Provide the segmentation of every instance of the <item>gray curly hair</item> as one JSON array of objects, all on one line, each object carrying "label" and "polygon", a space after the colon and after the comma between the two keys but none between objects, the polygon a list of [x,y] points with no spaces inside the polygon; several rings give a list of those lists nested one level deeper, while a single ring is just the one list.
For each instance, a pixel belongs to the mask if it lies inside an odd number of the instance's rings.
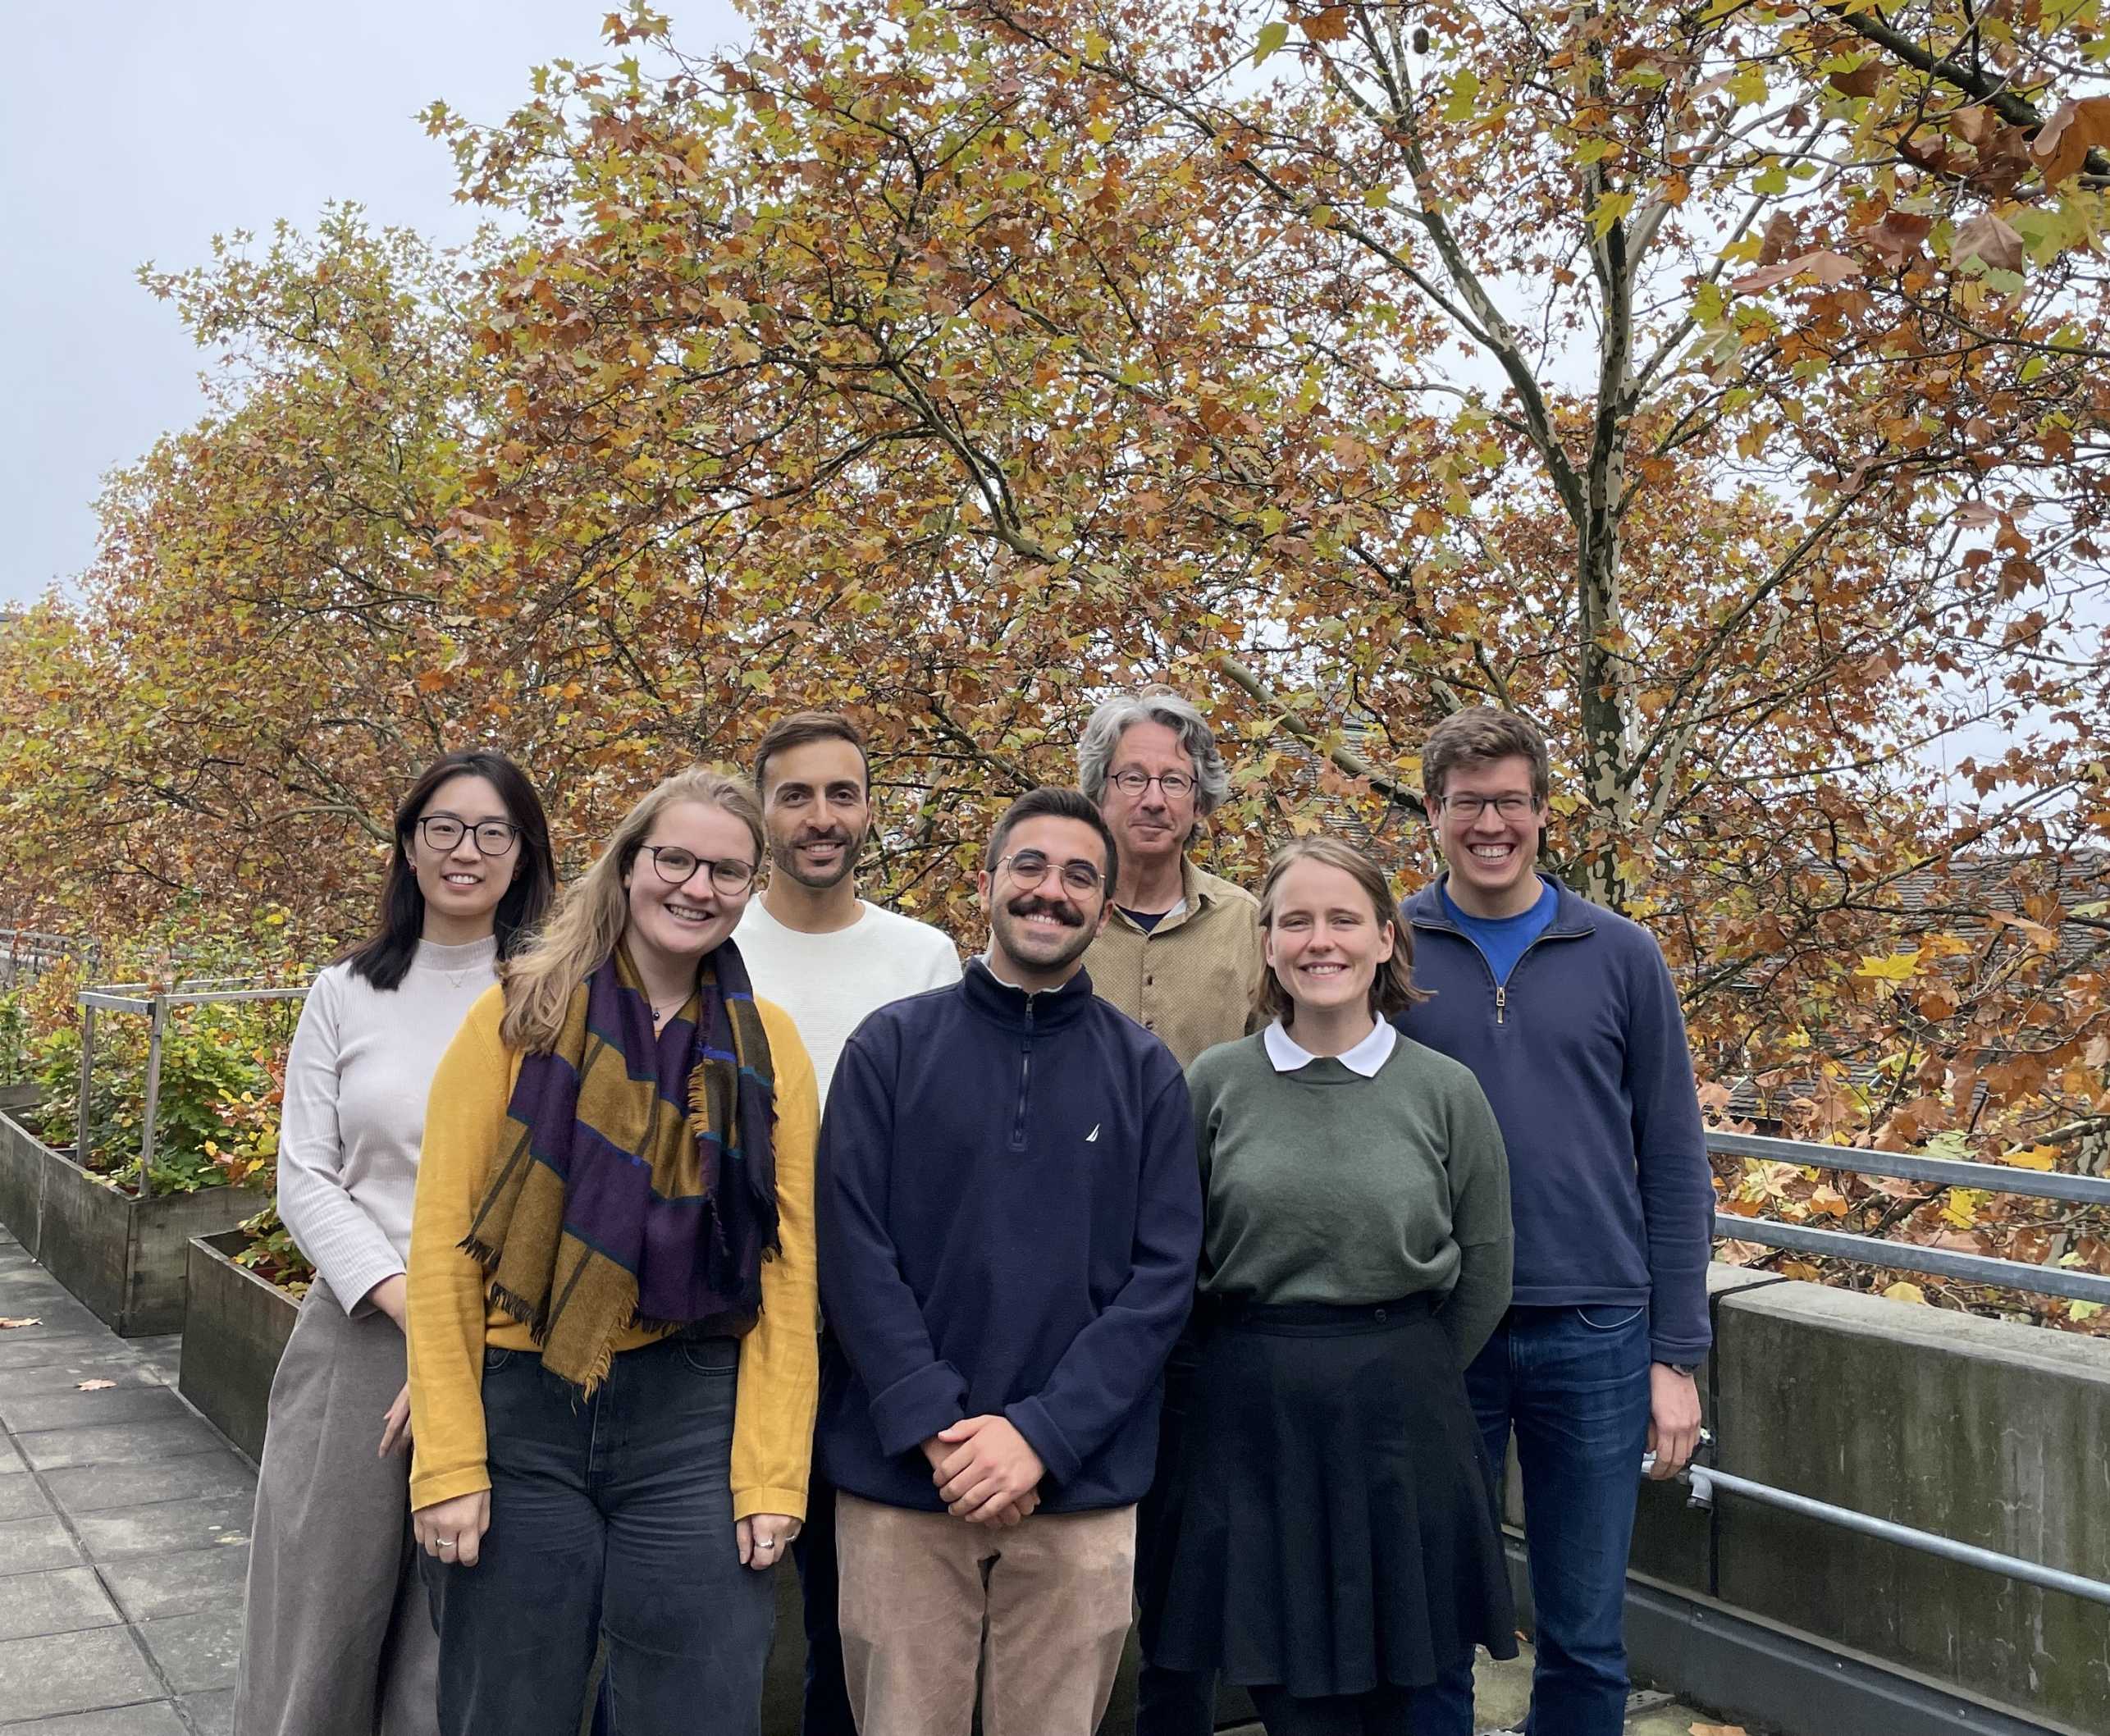
[{"label": "gray curly hair", "polygon": [[1201,820],[1220,806],[1230,792],[1230,777],[1211,729],[1197,706],[1170,687],[1154,684],[1103,701],[1094,711],[1083,732],[1078,750],[1080,786],[1094,804],[1103,804],[1113,757],[1125,731],[1139,724],[1155,723],[1175,731],[1192,761],[1196,783],[1197,835]]}]

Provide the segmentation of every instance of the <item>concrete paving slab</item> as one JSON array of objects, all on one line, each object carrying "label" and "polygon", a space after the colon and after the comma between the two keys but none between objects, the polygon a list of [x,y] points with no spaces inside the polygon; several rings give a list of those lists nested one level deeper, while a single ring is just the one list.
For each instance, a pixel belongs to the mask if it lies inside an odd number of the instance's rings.
[{"label": "concrete paving slab", "polygon": [[82,1391],[79,1382],[66,1390],[28,1396],[13,1396],[0,1391],[0,1423],[20,1437],[75,1427],[101,1427],[113,1423],[171,1420],[194,1421],[192,1414],[176,1391],[156,1382],[143,1381]]},{"label": "concrete paving slab", "polygon": [[0,1522],[44,1515],[52,1511],[49,1503],[36,1478],[26,1475],[0,1475]]},{"label": "concrete paving slab", "polygon": [[101,1576],[127,1619],[135,1622],[199,1612],[231,1604],[242,1604],[249,1550],[245,1543],[163,1555],[139,1556],[103,1565]]},{"label": "concrete paving slab", "polygon": [[168,1693],[143,1656],[132,1633],[122,1628],[103,1628],[59,1635],[24,1638],[0,1643],[0,1716],[25,1721],[63,1713],[84,1711],[149,1701]]},{"label": "concrete paving slab", "polygon": [[84,1465],[45,1473],[46,1487],[63,1512],[74,1515],[150,1502],[252,1493],[255,1474],[240,1457],[223,1446],[217,1451],[188,1454],[157,1464]]},{"label": "concrete paving slab", "polygon": [[52,1428],[32,1432],[16,1432],[17,1446],[33,1469],[48,1472],[71,1467],[159,1464],[187,1455],[225,1449],[223,1438],[208,1423],[186,1413],[163,1420]]},{"label": "concrete paving slab", "polygon": [[235,1494],[116,1508],[74,1515],[74,1528],[90,1560],[111,1565],[135,1556],[190,1552],[205,1548],[231,1548],[247,1543],[253,1512],[253,1496],[246,1490]]},{"label": "concrete paving slab", "polygon": [[76,1329],[61,1331],[43,1326],[0,1331],[0,1368],[39,1366],[73,1358],[116,1357],[134,1359],[121,1341],[96,1322],[94,1331]]},{"label": "concrete paving slab", "polygon": [[166,1383],[128,1352],[120,1350],[91,1359],[79,1359],[21,1368],[0,1368],[0,1403],[77,1391],[82,1381],[106,1380],[114,1382],[114,1390],[166,1389]]},{"label": "concrete paving slab", "polygon": [[234,1691],[231,1688],[209,1693],[184,1696],[179,1702],[199,1736],[232,1736]]},{"label": "concrete paving slab", "polygon": [[91,1568],[78,1567],[55,1571],[9,1574],[0,1578],[0,1642],[24,1638],[51,1635],[116,1624],[121,1618]]},{"label": "concrete paving slab", "polygon": [[180,1362],[181,1334],[170,1334],[137,1338],[129,1341],[131,1347],[167,1385],[174,1387],[178,1384]]},{"label": "concrete paving slab", "polygon": [[162,1700],[43,1720],[27,1724],[0,1724],[12,1736],[190,1736],[171,1700]]},{"label": "concrete paving slab", "polygon": [[171,1688],[180,1696],[234,1687],[236,1678],[243,1629],[242,1610],[239,1604],[182,1615],[139,1622],[134,1629],[147,1647]]},{"label": "concrete paving slab", "polygon": [[0,1524],[0,1561],[9,1573],[25,1573],[78,1565],[82,1557],[62,1520],[55,1515],[19,1519]]}]

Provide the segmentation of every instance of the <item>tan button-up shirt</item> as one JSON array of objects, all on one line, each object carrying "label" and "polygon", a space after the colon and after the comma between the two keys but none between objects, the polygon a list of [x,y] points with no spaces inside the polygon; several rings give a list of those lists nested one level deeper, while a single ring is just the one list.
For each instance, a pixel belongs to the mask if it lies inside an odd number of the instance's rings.
[{"label": "tan button-up shirt", "polygon": [[1158,1035],[1184,1067],[1209,1047],[1239,1038],[1254,1028],[1254,995],[1264,966],[1258,901],[1243,889],[1198,868],[1190,859],[1182,865],[1183,905],[1147,932],[1117,906],[1083,961],[1096,994]]}]

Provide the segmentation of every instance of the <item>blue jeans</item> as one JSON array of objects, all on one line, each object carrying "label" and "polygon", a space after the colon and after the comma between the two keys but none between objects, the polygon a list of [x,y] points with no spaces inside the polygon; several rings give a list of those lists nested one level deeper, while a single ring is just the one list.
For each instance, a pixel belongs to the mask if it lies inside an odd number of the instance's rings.
[{"label": "blue jeans", "polygon": [[[1628,1686],[1623,1630],[1625,1578],[1651,1408],[1648,1313],[1645,1307],[1594,1306],[1513,1309],[1465,1373],[1468,1391],[1498,1475],[1513,1428],[1517,1439],[1537,1640],[1531,1713],[1525,1727],[1534,1736],[1620,1736]],[[1469,1736],[1473,1729],[1472,1674],[1468,1664],[1414,1696],[1414,1736]]]},{"label": "blue jeans", "polygon": [[547,1372],[534,1352],[487,1350],[482,1388],[491,1480],[491,1523],[475,1567],[441,1567],[439,1706],[442,1736],[576,1736],[597,1640],[605,1635],[608,1657],[600,1709],[613,1736],[651,1736],[677,1729],[692,1736],[758,1736],[762,1676],[774,1624],[774,1569],[754,1571],[739,1565],[728,1477],[739,1346],[732,1338],[665,1341],[616,1355],[608,1379],[587,1400]]}]

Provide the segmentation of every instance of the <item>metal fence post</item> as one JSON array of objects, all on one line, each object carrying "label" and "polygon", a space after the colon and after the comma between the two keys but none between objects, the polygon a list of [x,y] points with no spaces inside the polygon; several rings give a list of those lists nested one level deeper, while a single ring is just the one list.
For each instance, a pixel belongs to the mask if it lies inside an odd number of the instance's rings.
[{"label": "metal fence post", "polygon": [[83,1007],[80,1057],[75,1160],[85,1167],[88,1163],[91,1115],[90,1101],[94,1051],[96,1009],[91,1003]]},{"label": "metal fence post", "polygon": [[145,1095],[138,1194],[142,1201],[152,1196],[150,1167],[154,1150],[162,1060],[162,1038],[168,1004],[167,994],[158,994],[152,998],[149,1029],[149,1044],[145,1084]]}]

